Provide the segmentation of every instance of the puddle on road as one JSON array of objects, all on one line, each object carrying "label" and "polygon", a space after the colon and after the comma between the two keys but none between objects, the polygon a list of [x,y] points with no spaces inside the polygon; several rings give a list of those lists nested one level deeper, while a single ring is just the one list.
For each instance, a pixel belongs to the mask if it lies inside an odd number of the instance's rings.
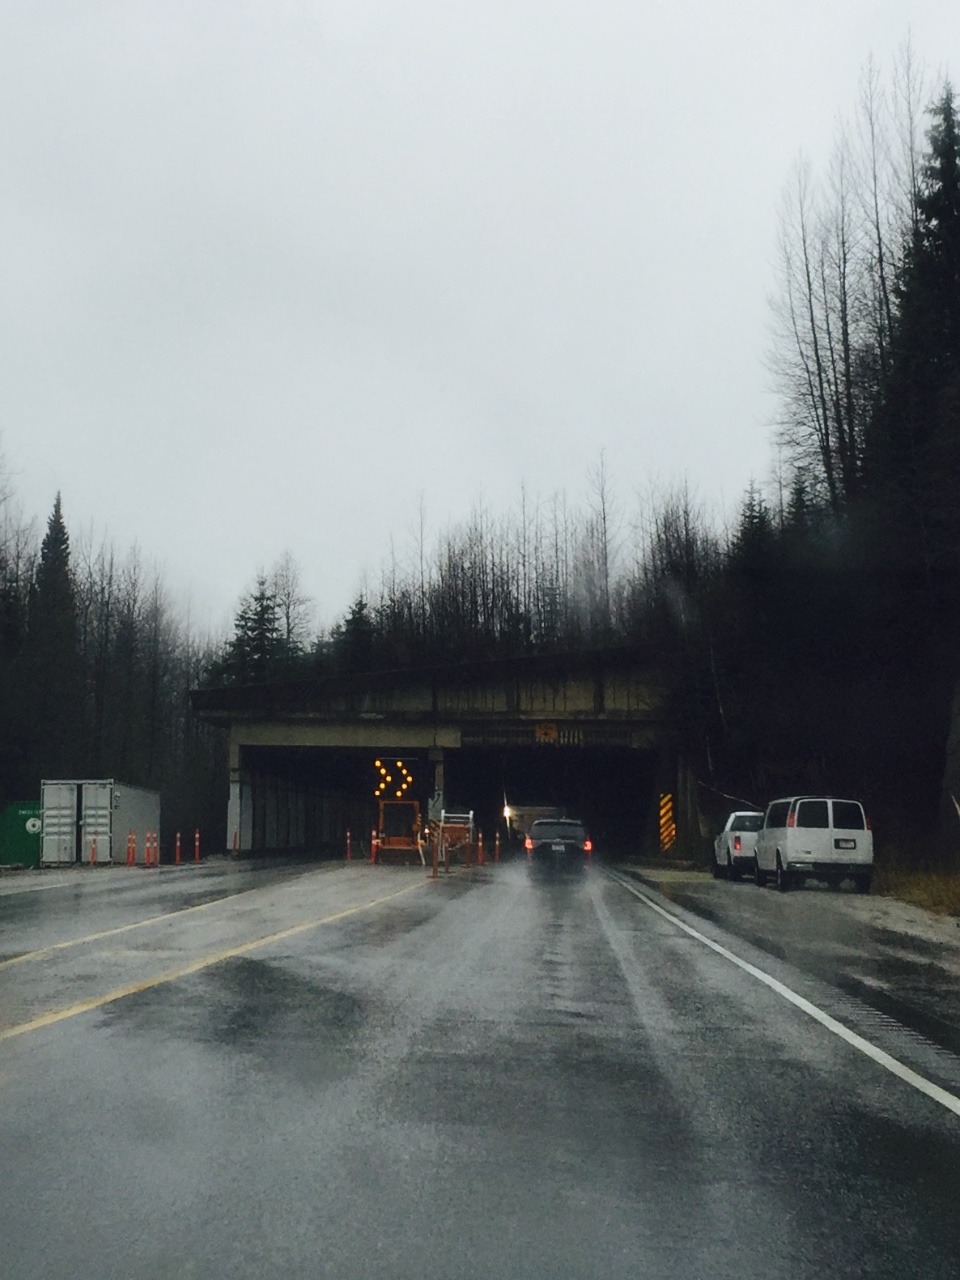
[{"label": "puddle on road", "polygon": [[369,1023],[378,1021],[382,1013],[374,1003],[271,962],[237,956],[179,983],[154,988],[102,1009],[103,1025],[123,1033],[192,1041],[212,1051],[227,1066],[238,1059],[254,1064],[258,1071],[269,1071],[294,1084],[320,1086],[350,1073],[362,1048],[362,1033]]},{"label": "puddle on road", "polygon": [[960,1152],[952,1134],[945,1134],[926,1129],[920,1132],[903,1127],[894,1120],[872,1111],[856,1129],[853,1146],[856,1153],[858,1168],[879,1170],[884,1181],[893,1182],[908,1188],[930,1204],[942,1206],[942,1222],[956,1230],[956,1189],[960,1184]]},{"label": "puddle on road", "polygon": [[334,945],[353,950],[362,947],[388,947],[434,919],[436,915],[436,906],[432,903],[425,905],[407,903],[395,905],[392,911],[362,918],[355,918],[350,924],[349,932]]},{"label": "puddle on road", "polygon": [[240,1045],[268,1034],[274,1035],[280,1027],[288,1035],[294,1020],[297,1036],[314,1035],[321,1030],[325,1036],[336,1035],[349,1038],[365,1021],[364,1006],[358,998],[261,960],[236,958],[210,970],[214,1002],[208,1027],[212,1038],[221,1044]]}]

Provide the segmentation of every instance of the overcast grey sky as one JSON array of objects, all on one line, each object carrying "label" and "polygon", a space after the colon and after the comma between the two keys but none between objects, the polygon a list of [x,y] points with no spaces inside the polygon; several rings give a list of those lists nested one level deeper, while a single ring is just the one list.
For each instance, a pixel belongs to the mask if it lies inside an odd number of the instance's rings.
[{"label": "overcast grey sky", "polygon": [[93,526],[124,550],[135,540],[199,622],[224,627],[256,570],[291,550],[327,624],[345,609],[366,573],[375,581],[392,536],[399,553],[409,544],[421,491],[434,532],[480,497],[495,511],[516,502],[521,478],[535,494],[565,488],[576,500],[601,449],[625,507],[638,489],[687,477],[697,493],[732,507],[752,477],[768,475],[773,404],[764,367],[779,198],[799,152],[826,166],[838,116],[851,110],[869,54],[887,71],[907,35],[933,74],[960,67],[960,11],[956,0],[515,0],[323,3],[319,0],[0,0],[0,444],[26,510],[44,521],[59,488],[73,536]]}]

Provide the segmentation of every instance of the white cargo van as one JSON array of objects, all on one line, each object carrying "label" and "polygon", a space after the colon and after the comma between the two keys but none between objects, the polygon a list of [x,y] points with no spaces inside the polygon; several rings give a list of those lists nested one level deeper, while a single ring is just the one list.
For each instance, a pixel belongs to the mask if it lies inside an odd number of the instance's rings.
[{"label": "white cargo van", "polygon": [[764,885],[769,877],[775,877],[778,890],[785,891],[807,877],[837,883],[850,877],[860,892],[869,892],[873,870],[873,837],[870,824],[859,801],[828,797],[802,796],[776,800],[768,805],[755,847],[755,878],[758,885]]}]

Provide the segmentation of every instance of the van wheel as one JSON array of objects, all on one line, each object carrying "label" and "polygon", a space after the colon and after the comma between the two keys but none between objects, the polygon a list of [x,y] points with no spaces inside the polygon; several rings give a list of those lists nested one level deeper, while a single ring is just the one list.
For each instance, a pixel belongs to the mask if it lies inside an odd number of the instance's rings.
[{"label": "van wheel", "polygon": [[778,852],[776,860],[776,887],[779,892],[784,893],[788,891],[791,887],[791,878],[789,873],[783,866]]},{"label": "van wheel", "polygon": [[766,882],[766,873],[761,869],[758,861],[755,856],[754,861],[754,876],[755,884],[759,887],[763,887]]}]

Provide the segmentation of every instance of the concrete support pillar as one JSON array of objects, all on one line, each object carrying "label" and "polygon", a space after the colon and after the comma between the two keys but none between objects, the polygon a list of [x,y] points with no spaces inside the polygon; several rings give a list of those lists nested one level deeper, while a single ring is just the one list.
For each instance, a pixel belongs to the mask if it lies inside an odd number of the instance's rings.
[{"label": "concrete support pillar", "polygon": [[677,845],[679,855],[687,859],[699,860],[702,850],[701,826],[697,776],[695,772],[684,759],[680,758],[677,763],[677,800],[676,804],[678,837]]},{"label": "concrete support pillar", "polygon": [[434,767],[434,787],[433,794],[428,804],[428,819],[439,821],[441,812],[444,806],[444,754],[442,748],[434,747],[429,750],[428,758]]},{"label": "concrete support pillar", "polygon": [[675,749],[665,748],[661,754],[653,847],[663,856],[698,861],[701,855],[703,843],[699,808],[698,781],[696,773]]},{"label": "concrete support pillar", "polygon": [[226,831],[226,843],[228,853],[233,851],[235,832],[237,837],[238,848],[242,848],[240,837],[241,819],[240,746],[234,731],[232,731],[229,746],[229,784]]},{"label": "concrete support pillar", "polygon": [[249,777],[244,777],[241,759],[241,747],[235,732],[232,732],[229,747],[229,782],[226,835],[227,851],[232,852],[235,832],[237,834],[238,852],[250,851],[252,847],[252,795]]},{"label": "concrete support pillar", "polygon": [[240,851],[250,851],[253,847],[253,790],[250,779],[241,779],[240,788]]},{"label": "concrete support pillar", "polygon": [[945,760],[938,819],[937,851],[943,865],[953,868],[960,866],[960,680],[954,690],[950,725],[946,747]]},{"label": "concrete support pillar", "polygon": [[226,840],[227,852],[232,852],[234,843],[234,834],[237,833],[238,847],[244,848],[240,838],[241,824],[241,797],[240,746],[235,729],[231,729],[229,746],[229,783],[226,830]]}]

